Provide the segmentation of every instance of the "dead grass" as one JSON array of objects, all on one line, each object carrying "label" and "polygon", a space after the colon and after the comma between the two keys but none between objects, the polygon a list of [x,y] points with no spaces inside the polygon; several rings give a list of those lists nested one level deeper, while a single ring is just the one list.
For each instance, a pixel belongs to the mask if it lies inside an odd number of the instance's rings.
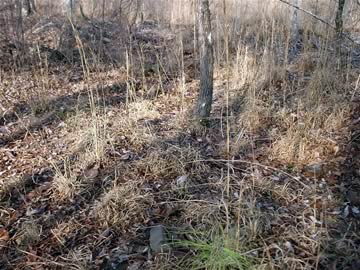
[{"label": "dead grass", "polygon": [[22,224],[21,231],[17,234],[15,238],[16,240],[16,244],[17,244],[19,248],[24,248],[37,242],[40,238],[42,227],[37,224],[31,221],[29,221]]},{"label": "dead grass", "polygon": [[156,120],[160,116],[158,112],[150,101],[144,100],[137,102],[131,103],[126,110],[119,111],[120,117],[117,117],[117,115],[113,115],[113,117],[116,116],[116,120],[113,125],[109,130],[110,133],[120,138],[127,143],[126,147],[137,149],[141,149],[155,139],[154,133],[152,129],[151,124],[147,124],[147,121],[152,120]]},{"label": "dead grass", "polygon": [[127,182],[120,183],[113,186],[95,205],[93,211],[94,216],[103,227],[113,227],[122,232],[131,231],[135,229],[147,220],[147,209],[150,209],[153,203],[150,196],[145,195],[138,186],[139,184],[136,179],[127,179]]},{"label": "dead grass", "polygon": [[91,252],[90,248],[84,245],[76,248],[70,251],[65,258],[61,258],[63,262],[63,267],[66,267],[67,269],[76,270],[84,270],[88,269],[89,265],[89,257],[91,256]]},{"label": "dead grass", "polygon": [[[200,153],[196,150],[191,147],[183,148],[174,146],[170,146],[167,150],[165,145],[165,149],[157,149],[153,148],[147,156],[137,163],[137,167],[142,170],[146,178],[159,179],[166,179],[170,180],[178,177],[184,175],[192,175],[201,176],[201,174],[205,174],[209,170],[208,166],[201,162],[196,162],[202,159]],[[154,146],[159,147],[158,144]]]},{"label": "dead grass", "polygon": [[[349,115],[349,109],[343,98],[334,99],[330,98],[318,97],[322,101],[317,101],[312,91],[312,97],[303,102],[299,98],[298,106],[294,112],[283,110],[277,113],[276,120],[279,124],[279,128],[273,131],[273,143],[270,151],[273,158],[282,160],[290,164],[306,164],[320,162],[332,157],[338,152],[339,148],[338,142],[339,136],[339,132],[344,129],[348,121]],[[317,105],[309,104],[310,100],[317,103]]]},{"label": "dead grass", "polygon": [[67,239],[77,231],[81,229],[81,227],[75,220],[71,219],[70,221],[65,222],[61,222],[55,225],[53,229],[51,229],[51,233],[60,246],[64,246],[66,243]]},{"label": "dead grass", "polygon": [[70,199],[74,197],[85,185],[78,179],[79,175],[75,172],[69,160],[65,160],[63,163],[64,169],[59,168],[56,164],[52,165],[54,166],[55,174],[54,179],[52,183],[52,187],[56,200],[61,200]]}]

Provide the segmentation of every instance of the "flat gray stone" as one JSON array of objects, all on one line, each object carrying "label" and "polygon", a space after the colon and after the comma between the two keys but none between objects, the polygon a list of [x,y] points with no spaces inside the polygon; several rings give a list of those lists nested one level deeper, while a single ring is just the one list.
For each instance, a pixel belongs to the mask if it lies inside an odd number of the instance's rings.
[{"label": "flat gray stone", "polygon": [[150,247],[152,251],[156,253],[160,252],[165,241],[166,236],[165,235],[165,230],[163,226],[159,225],[156,226],[151,228],[150,233]]}]

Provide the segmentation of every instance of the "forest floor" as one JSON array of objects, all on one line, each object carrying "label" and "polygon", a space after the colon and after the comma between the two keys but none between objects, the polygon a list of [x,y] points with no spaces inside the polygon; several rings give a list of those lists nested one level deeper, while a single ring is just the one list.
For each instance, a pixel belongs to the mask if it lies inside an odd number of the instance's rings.
[{"label": "forest floor", "polygon": [[[199,86],[192,63],[193,55],[185,55],[184,80],[160,72],[157,65],[129,80],[127,68],[109,64],[98,64],[85,72],[81,64],[43,62],[14,70],[5,68],[0,75],[0,101],[2,113],[0,122],[0,269],[286,269],[360,269],[360,237],[359,232],[360,210],[360,98],[357,92],[358,68],[352,67],[334,72],[334,66],[298,71],[306,68],[301,61],[268,79],[241,73],[245,83],[233,80],[226,66],[216,68],[213,112],[209,127],[198,127],[192,113]],[[243,67],[251,68],[252,61],[244,57]],[[306,90],[311,88],[325,90],[320,94]],[[135,64],[146,69],[144,62],[133,60]]]}]

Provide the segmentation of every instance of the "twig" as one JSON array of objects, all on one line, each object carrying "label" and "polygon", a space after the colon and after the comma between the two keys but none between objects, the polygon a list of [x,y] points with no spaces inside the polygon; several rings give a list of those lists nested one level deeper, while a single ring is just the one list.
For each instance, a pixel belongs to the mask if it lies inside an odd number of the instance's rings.
[{"label": "twig", "polygon": [[27,262],[26,265],[51,265],[63,267],[66,266],[65,264],[56,262],[57,261],[52,261],[43,257],[37,255],[26,251],[18,248],[16,250],[27,255],[31,256],[35,258],[44,261],[42,262]]}]

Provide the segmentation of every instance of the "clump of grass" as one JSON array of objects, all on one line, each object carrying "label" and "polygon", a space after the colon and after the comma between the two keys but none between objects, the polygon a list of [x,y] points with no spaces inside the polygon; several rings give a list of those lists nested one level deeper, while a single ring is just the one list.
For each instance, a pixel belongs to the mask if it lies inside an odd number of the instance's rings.
[{"label": "clump of grass", "polygon": [[146,220],[146,209],[149,208],[152,202],[150,197],[143,195],[137,185],[134,181],[128,181],[127,183],[117,184],[100,199],[95,205],[93,210],[93,214],[102,225],[106,227],[113,226],[122,231],[128,231],[135,226],[142,223]]},{"label": "clump of grass", "polygon": [[53,165],[54,170],[55,174],[54,178],[52,182],[52,190],[55,196],[56,200],[64,200],[71,199],[83,188],[84,184],[79,180],[78,176],[73,169],[71,162],[68,158],[63,161],[63,170],[58,165],[54,164]]},{"label": "clump of grass", "polygon": [[246,98],[246,101],[244,105],[244,110],[241,114],[238,122],[240,127],[245,128],[245,130],[251,133],[254,133],[263,127],[264,127],[264,123],[270,118],[270,115],[271,111],[267,104],[266,104],[259,99],[255,97],[248,97],[250,98]]},{"label": "clump of grass", "polygon": [[271,135],[274,141],[270,149],[270,154],[272,158],[291,164],[297,165],[323,161],[336,154],[337,144],[337,134],[345,124],[348,116],[348,108],[333,104],[332,108],[327,105],[320,105],[312,109],[307,111],[301,108],[295,113],[285,112],[279,113],[281,124],[284,131],[276,130]]},{"label": "clump of grass", "polygon": [[128,145],[126,146],[136,149],[142,149],[146,145],[147,145],[155,139],[154,133],[150,124],[149,120],[155,120],[160,117],[160,114],[152,103],[151,101],[143,100],[130,103],[126,109],[127,112],[121,111],[121,117],[117,118],[113,125],[109,130],[109,133],[126,139]]},{"label": "clump of grass", "polygon": [[104,162],[106,158],[106,154],[110,146],[110,132],[108,128],[109,122],[108,116],[97,108],[97,112],[93,113],[90,115],[85,112],[77,111],[76,114],[66,120],[66,137],[71,152],[84,156],[81,159],[85,166],[95,162],[100,163]]},{"label": "clump of grass", "polygon": [[80,224],[76,223],[77,222],[72,219],[70,220],[65,222],[60,222],[54,226],[55,227],[51,229],[51,232],[53,236],[62,247],[66,242],[69,236],[81,229],[81,228]]},{"label": "clump of grass", "polygon": [[339,105],[339,102],[344,102],[347,91],[345,81],[343,77],[346,73],[335,74],[330,65],[325,67],[318,67],[313,71],[310,79],[308,83],[305,87],[304,92],[302,99],[307,107],[311,108],[315,108],[326,105],[330,107],[336,105],[336,109]]},{"label": "clump of grass", "polygon": [[84,245],[80,245],[75,248],[71,250],[70,250],[68,254],[66,254],[66,257],[61,257],[61,258],[64,262],[62,267],[66,269],[77,270],[84,270],[89,269],[91,263],[90,261],[91,255],[91,251],[89,246]]},{"label": "clump of grass", "polygon": [[196,224],[200,227],[212,226],[214,224],[214,220],[218,222],[226,222],[226,219],[223,210],[221,202],[212,203],[205,200],[201,202],[193,201],[189,200],[186,204],[183,210],[182,222],[187,225]]},{"label": "clump of grass", "polygon": [[160,117],[160,113],[158,112],[156,108],[151,101],[147,100],[141,100],[139,101],[130,103],[128,107],[129,118],[130,118],[135,121],[141,120],[144,119],[154,119]]},{"label": "clump of grass", "polygon": [[52,189],[56,199],[59,200],[64,200],[71,199],[91,186],[90,181],[95,179],[98,173],[94,172],[94,176],[86,176],[88,172],[92,170],[96,171],[100,165],[105,163],[107,151],[111,146],[108,139],[106,125],[107,125],[107,121],[105,117],[95,116],[88,117],[82,114],[77,114],[77,115],[67,120],[68,125],[67,136],[66,140],[70,146],[70,151],[73,153],[71,158],[65,158],[62,162],[61,169],[57,164],[52,164],[55,174],[52,184]]},{"label": "clump of grass", "polygon": [[18,245],[22,248],[26,248],[27,246],[32,245],[36,242],[40,240],[40,236],[42,232],[42,228],[39,225],[32,221],[28,221],[24,223],[23,223],[21,228],[21,232],[20,234],[16,236],[16,241]]},{"label": "clump of grass", "polygon": [[[182,175],[187,174],[199,176],[209,171],[209,167],[203,162],[197,162],[198,160],[202,160],[201,153],[196,149],[192,147],[182,147],[172,146],[165,149],[161,149],[161,145],[159,150],[154,148],[147,156],[137,163],[139,169],[143,170],[143,173],[148,176],[155,179],[162,178],[175,178]],[[160,145],[154,145],[158,148]]]},{"label": "clump of grass", "polygon": [[99,117],[95,116],[96,118],[92,120],[91,137],[91,146],[95,159],[96,162],[102,162],[105,156],[107,143],[107,139],[106,120],[105,121]]},{"label": "clump of grass", "polygon": [[255,269],[255,258],[250,256],[248,253],[244,252],[245,247],[242,247],[240,242],[235,238],[227,233],[222,229],[212,235],[208,236],[197,233],[192,234],[192,240],[180,240],[175,242],[175,246],[185,248],[190,250],[190,256],[187,256],[181,260],[178,264],[181,269],[194,269],[221,270],[232,269],[236,270]]}]

